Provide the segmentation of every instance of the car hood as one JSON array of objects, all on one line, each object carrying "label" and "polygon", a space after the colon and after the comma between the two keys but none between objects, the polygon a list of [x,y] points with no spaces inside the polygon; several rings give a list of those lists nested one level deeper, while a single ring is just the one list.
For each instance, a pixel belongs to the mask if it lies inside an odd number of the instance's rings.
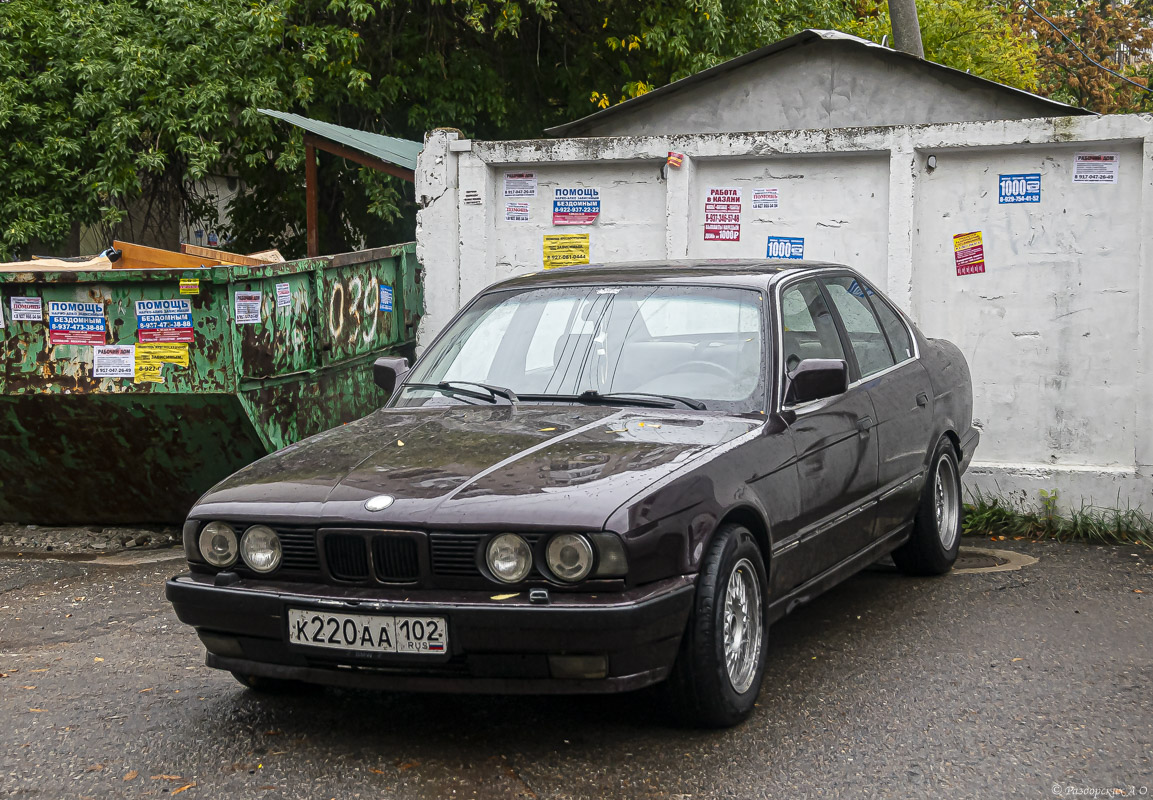
[{"label": "car hood", "polygon": [[[600,528],[615,509],[646,487],[703,454],[757,428],[761,421],[745,417],[654,409],[589,406],[500,406],[488,407],[448,407],[381,410],[355,422],[319,434],[262,459],[227,478],[203,496],[190,515],[200,519],[220,517],[271,521],[466,529],[470,528],[575,526],[587,529]],[[377,513],[364,510],[365,500],[382,493],[394,497],[393,505]]]}]

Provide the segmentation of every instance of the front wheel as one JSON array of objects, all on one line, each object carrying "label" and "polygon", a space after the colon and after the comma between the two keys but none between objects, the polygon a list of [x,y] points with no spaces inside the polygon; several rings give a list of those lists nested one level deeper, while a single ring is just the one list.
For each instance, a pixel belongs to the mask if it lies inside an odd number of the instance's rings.
[{"label": "front wheel", "polygon": [[761,686],[766,657],[767,637],[766,613],[767,589],[763,557],[753,535],[744,527],[730,523],[719,529],[714,537],[699,576],[694,606],[668,686],[675,712],[689,723],[703,727],[728,727],[743,721],[752,711]]},{"label": "front wheel", "polygon": [[911,538],[891,554],[897,567],[906,574],[924,576],[945,574],[952,568],[958,554],[963,514],[960,475],[956,454],[951,442],[943,436],[935,449],[928,478],[916,514]]}]

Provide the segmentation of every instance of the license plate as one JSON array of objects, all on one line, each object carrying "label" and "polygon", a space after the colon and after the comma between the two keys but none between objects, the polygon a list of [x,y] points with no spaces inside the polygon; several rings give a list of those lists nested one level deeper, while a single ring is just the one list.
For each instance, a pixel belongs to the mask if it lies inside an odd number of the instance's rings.
[{"label": "license plate", "polygon": [[429,655],[444,655],[447,651],[447,627],[445,618],[383,615],[345,614],[296,609],[288,609],[288,642],[293,644],[369,653],[407,653]]}]

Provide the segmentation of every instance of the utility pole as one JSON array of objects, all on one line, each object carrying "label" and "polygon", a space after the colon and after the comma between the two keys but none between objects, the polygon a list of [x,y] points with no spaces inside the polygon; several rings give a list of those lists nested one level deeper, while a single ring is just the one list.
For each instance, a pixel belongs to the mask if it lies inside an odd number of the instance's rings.
[{"label": "utility pole", "polygon": [[889,9],[895,48],[924,59],[924,52],[921,37],[915,0],[888,0]]}]

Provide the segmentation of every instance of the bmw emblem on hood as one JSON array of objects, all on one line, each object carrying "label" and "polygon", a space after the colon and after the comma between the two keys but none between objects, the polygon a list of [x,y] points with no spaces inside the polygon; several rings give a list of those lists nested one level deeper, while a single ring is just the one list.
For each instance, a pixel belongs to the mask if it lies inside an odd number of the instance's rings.
[{"label": "bmw emblem on hood", "polygon": [[394,497],[387,495],[377,495],[367,500],[364,504],[364,508],[371,512],[381,511],[386,509],[394,503]]}]

